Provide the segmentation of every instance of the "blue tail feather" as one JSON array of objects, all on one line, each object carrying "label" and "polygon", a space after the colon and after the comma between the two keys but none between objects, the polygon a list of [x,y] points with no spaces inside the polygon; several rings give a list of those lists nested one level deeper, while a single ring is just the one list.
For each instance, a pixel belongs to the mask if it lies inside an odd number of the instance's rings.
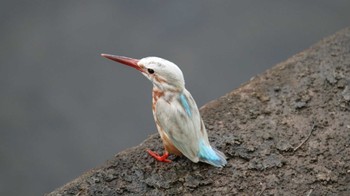
[{"label": "blue tail feather", "polygon": [[226,157],[223,153],[214,148],[213,148],[209,145],[207,145],[203,142],[201,142],[200,145],[200,149],[198,154],[200,161],[205,162],[214,166],[218,167],[222,167],[227,164]]}]

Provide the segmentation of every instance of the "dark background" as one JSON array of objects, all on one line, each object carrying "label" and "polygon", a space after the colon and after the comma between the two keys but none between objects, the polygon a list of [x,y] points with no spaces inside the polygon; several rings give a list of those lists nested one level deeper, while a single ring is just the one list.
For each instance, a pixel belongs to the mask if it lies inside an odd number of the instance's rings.
[{"label": "dark background", "polygon": [[305,49],[322,38],[350,25],[350,1],[331,1],[321,0],[311,3],[304,1],[172,1],[166,3],[162,1],[36,1],[3,1],[1,6],[0,71],[0,195],[40,195],[51,191],[90,169],[99,165],[123,149],[137,145],[151,134],[156,132],[151,111],[151,83],[135,70],[100,57],[100,53],[108,53],[140,58],[153,55],[165,58],[176,63],[184,73],[187,88],[200,106],[232,90],[255,75]]}]

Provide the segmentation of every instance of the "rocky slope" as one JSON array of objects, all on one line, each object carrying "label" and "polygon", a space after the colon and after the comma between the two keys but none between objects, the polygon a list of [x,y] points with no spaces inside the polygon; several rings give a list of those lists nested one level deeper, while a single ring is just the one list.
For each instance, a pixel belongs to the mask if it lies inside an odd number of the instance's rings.
[{"label": "rocky slope", "polygon": [[146,154],[145,149],[152,149],[162,153],[163,148],[158,135],[153,135],[141,144],[118,154],[99,168],[92,170],[47,195],[126,195],[130,194],[155,195],[271,195],[350,195],[350,28],[347,28],[321,41],[310,48],[298,54],[255,77],[239,88],[207,104],[200,109],[209,134],[211,143],[227,155],[228,163],[226,167],[219,169],[203,163],[195,164],[185,158],[173,157],[173,162],[168,164],[157,162]]}]

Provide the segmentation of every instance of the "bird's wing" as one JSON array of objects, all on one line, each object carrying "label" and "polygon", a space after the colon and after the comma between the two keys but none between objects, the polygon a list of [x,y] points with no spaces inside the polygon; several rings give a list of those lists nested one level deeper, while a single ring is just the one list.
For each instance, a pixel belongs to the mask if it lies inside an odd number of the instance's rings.
[{"label": "bird's wing", "polygon": [[207,142],[207,135],[206,130],[202,121],[196,104],[190,93],[185,89],[182,94],[175,96],[173,100],[169,102],[163,99],[159,99],[156,106],[156,117],[159,124],[170,139],[174,146],[179,150],[188,158],[194,162],[198,162],[198,157],[199,145],[200,141],[204,140],[204,142]]}]

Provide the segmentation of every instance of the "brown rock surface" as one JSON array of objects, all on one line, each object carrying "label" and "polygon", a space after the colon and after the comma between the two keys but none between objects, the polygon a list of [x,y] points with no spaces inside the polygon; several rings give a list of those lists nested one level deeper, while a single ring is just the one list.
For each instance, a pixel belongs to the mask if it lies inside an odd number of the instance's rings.
[{"label": "brown rock surface", "polygon": [[234,91],[207,104],[200,109],[206,125],[211,143],[228,156],[228,163],[226,167],[219,169],[203,163],[195,164],[184,158],[175,158],[171,164],[157,162],[146,154],[145,150],[149,148],[161,152],[163,148],[158,135],[153,135],[138,146],[129,149],[118,154],[99,168],[92,170],[47,195],[140,195],[276,195],[350,195],[350,27],[325,39],[308,49],[279,64],[254,78]]}]

